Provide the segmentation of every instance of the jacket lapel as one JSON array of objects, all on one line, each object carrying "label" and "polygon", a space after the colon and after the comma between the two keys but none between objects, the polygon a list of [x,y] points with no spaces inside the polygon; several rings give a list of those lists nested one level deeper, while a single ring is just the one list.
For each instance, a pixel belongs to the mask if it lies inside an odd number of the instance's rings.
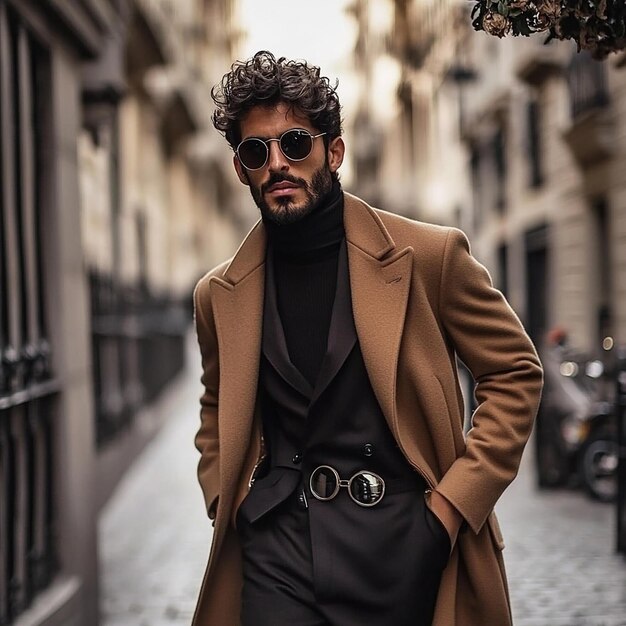
[{"label": "jacket lapel", "polygon": [[262,348],[263,352],[276,371],[293,387],[308,399],[311,395],[313,390],[308,381],[291,361],[289,355],[283,328],[278,309],[276,288],[273,267],[273,255],[272,246],[269,245],[266,264],[265,301],[263,315],[263,331]]},{"label": "jacket lapel", "polygon": [[314,404],[337,374],[356,342],[356,332],[354,326],[349,280],[349,272],[346,245],[345,239],[339,249],[336,290],[329,328],[327,349],[321,364],[320,369],[311,400],[310,405]]},{"label": "jacket lapel", "polygon": [[289,355],[283,328],[278,310],[273,265],[273,254],[271,244],[268,248],[266,267],[265,297],[263,321],[262,351],[276,371],[294,388],[307,398],[310,407],[314,404],[338,372],[356,342],[356,333],[353,319],[349,280],[349,271],[345,239],[339,249],[336,287],[329,328],[327,347],[314,388],[292,362]]}]

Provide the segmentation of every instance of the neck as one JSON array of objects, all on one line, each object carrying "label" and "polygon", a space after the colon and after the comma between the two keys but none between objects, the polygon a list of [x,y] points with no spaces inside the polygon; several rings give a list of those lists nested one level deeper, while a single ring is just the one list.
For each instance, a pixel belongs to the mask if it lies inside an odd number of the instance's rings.
[{"label": "neck", "polygon": [[329,193],[324,197],[313,211],[297,221],[289,224],[279,225],[268,220],[263,220],[267,231],[268,239],[278,256],[296,261],[300,260],[307,261],[325,256],[336,251],[345,234],[343,222],[343,193],[339,182],[335,181]]}]

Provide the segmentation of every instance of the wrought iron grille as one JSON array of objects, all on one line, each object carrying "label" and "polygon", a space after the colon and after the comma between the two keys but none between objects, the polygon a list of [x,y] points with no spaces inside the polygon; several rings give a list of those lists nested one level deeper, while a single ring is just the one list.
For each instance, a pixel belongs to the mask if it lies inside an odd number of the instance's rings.
[{"label": "wrought iron grille", "polygon": [[9,6],[0,1],[0,625],[9,624],[29,605],[36,594],[48,585],[57,567],[54,536],[53,475],[53,445],[57,384],[53,375],[44,296],[43,245],[40,221],[44,199],[42,187],[48,169],[44,150],[50,88],[49,55]]},{"label": "wrought iron grille", "polygon": [[92,332],[92,344],[97,443],[101,447],[131,424],[133,417],[141,407],[154,401],[167,384],[184,366],[184,337],[190,322],[190,312],[183,304],[167,297],[158,297],[150,293],[146,286],[121,285],[109,275],[104,275],[92,270],[90,277]]},{"label": "wrought iron grille", "polygon": [[582,51],[573,55],[567,70],[567,79],[570,93],[571,113],[574,120],[581,115],[591,110],[604,107],[609,104],[609,98],[606,62],[596,61],[587,51]]}]

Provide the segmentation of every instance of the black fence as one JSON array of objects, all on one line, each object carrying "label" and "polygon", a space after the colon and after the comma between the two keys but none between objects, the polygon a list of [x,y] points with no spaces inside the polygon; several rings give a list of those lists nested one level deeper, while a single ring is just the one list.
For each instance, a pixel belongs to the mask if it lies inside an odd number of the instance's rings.
[{"label": "black fence", "polygon": [[102,446],[131,424],[133,417],[141,407],[155,400],[164,387],[184,367],[184,339],[191,320],[189,307],[185,303],[166,297],[155,297],[146,288],[118,286],[110,277],[91,272],[90,277],[93,370],[95,402],[97,424],[96,433],[98,446]]},{"label": "black fence", "polygon": [[0,0],[0,625],[9,624],[30,605],[35,595],[49,584],[56,570],[54,490],[54,449],[59,387],[54,375],[47,323],[44,287],[46,282],[41,219],[46,210],[44,192],[49,165],[44,148],[49,106],[49,55],[13,10]]}]

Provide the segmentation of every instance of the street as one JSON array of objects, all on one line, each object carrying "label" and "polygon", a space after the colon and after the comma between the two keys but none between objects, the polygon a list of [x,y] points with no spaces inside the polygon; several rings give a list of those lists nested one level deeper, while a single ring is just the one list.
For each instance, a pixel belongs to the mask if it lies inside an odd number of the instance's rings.
[{"label": "street", "polygon": [[[189,360],[192,365],[163,399],[173,416],[127,474],[101,515],[99,528],[102,570],[101,583],[101,612],[103,626],[145,626],[186,625],[190,623],[209,548],[211,525],[204,511],[203,500],[196,476],[197,454],[193,445],[193,436],[198,425],[199,372],[193,343]],[[613,506],[594,503],[578,492],[537,492],[534,488],[532,448],[529,444],[518,478],[505,493],[497,508],[506,544],[504,554],[509,577],[515,626],[626,626],[626,560],[614,554],[615,518]]]},{"label": "street", "polygon": [[[200,388],[198,368],[191,367],[162,398],[173,416],[125,476],[101,515],[99,526],[101,567],[101,613],[103,626],[157,626],[190,624],[210,545],[212,527],[205,512],[202,495],[196,476],[197,453],[193,445],[193,437],[199,423],[198,404]],[[188,361],[195,365],[199,357],[193,352]]]},{"label": "street", "polygon": [[505,492],[496,508],[506,544],[504,553],[512,601],[515,626],[626,626],[626,559],[614,553],[616,516],[614,505],[592,502],[583,493],[565,490],[539,491],[534,488],[533,441],[527,447],[518,477]]}]

